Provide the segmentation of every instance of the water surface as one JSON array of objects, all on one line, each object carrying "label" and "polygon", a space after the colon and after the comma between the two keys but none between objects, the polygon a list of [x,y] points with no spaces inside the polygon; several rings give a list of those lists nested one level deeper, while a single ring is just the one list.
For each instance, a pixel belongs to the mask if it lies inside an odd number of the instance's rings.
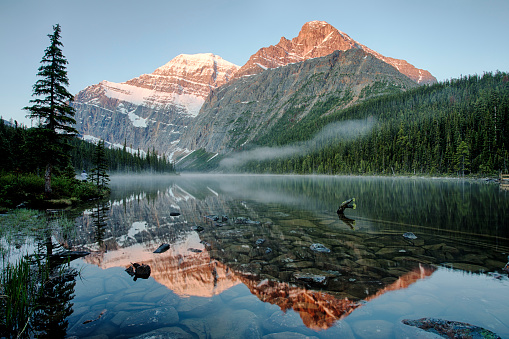
[{"label": "water surface", "polygon": [[[509,195],[495,185],[450,179],[445,180],[349,177],[267,176],[180,176],[176,177],[113,177],[111,200],[93,205],[76,217],[77,233],[71,238],[55,237],[55,241],[73,249],[90,251],[90,255],[71,263],[80,270],[80,278],[76,279],[73,297],[65,302],[72,303],[73,312],[67,319],[67,335],[81,337],[100,335],[112,338],[132,337],[159,330],[177,336],[200,338],[244,337],[293,337],[400,338],[421,336],[424,331],[403,324],[400,320],[430,317],[465,322],[482,327],[509,338],[509,281],[503,269],[509,253],[508,225]],[[133,263],[149,265],[152,273],[148,279],[132,277],[124,270]],[[350,198],[355,198],[356,209],[347,209],[340,219],[336,213],[337,205]],[[163,253],[152,253],[164,242],[171,248]]]}]

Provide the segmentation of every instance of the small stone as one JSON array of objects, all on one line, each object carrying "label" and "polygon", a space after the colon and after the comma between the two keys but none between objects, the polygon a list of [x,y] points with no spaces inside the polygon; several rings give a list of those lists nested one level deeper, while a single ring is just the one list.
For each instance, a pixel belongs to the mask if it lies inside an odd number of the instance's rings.
[{"label": "small stone", "polygon": [[317,284],[326,285],[327,281],[327,277],[323,275],[314,274],[310,273],[294,273],[294,278],[301,281],[309,283],[313,283]]},{"label": "small stone", "polygon": [[163,326],[176,325],[179,321],[179,316],[176,310],[170,306],[166,306],[168,307],[163,307],[141,311],[130,315],[121,323],[120,327],[121,331],[125,333],[129,333],[134,330],[138,332],[142,332],[146,330],[150,330],[154,326]]},{"label": "small stone", "polygon": [[162,244],[152,253],[162,253],[167,251],[168,249],[169,251],[170,245],[165,243],[166,244]]},{"label": "small stone", "polygon": [[265,242],[265,239],[261,238],[257,240],[255,241],[257,242],[255,242],[257,246],[259,246]]},{"label": "small stone", "polygon": [[414,240],[417,239],[417,236],[411,232],[407,232],[403,234],[403,237],[410,240]]},{"label": "small stone", "polygon": [[310,246],[310,249],[315,252],[326,253],[330,253],[330,249],[326,247],[322,244],[318,243],[315,243]]}]

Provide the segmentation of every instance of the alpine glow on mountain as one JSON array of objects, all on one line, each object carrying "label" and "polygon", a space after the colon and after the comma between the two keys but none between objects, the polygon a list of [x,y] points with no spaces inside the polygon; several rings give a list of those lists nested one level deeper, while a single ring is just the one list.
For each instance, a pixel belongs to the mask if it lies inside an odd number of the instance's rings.
[{"label": "alpine glow on mountain", "polygon": [[258,73],[269,68],[274,68],[286,65],[291,63],[300,62],[308,59],[325,56],[337,50],[344,51],[351,49],[361,49],[371,54],[377,58],[393,66],[400,72],[404,74],[419,84],[426,84],[435,83],[436,79],[427,70],[418,69],[404,60],[386,57],[376,52],[352,39],[345,33],[340,31],[324,21],[312,21],[303,25],[299,35],[291,40],[282,37],[277,45],[262,48],[256,53],[250,57],[249,61],[236,72],[235,77],[239,77]]},{"label": "alpine glow on mountain", "polygon": [[122,83],[109,82],[105,80],[98,84],[88,87],[76,95],[73,105],[77,110],[77,127],[82,135],[103,139],[110,143],[119,145],[126,144],[132,148],[145,150],[154,148],[161,153],[165,152],[174,141],[178,140],[182,131],[198,113],[206,98],[211,91],[229,81],[233,74],[239,67],[211,53],[190,55],[183,54],[176,57],[150,74],[145,74]]},{"label": "alpine glow on mountain", "polygon": [[[278,114],[271,119],[271,125],[275,123],[289,107],[286,102],[290,94],[304,85],[298,81],[308,81],[313,73],[326,71],[323,62],[336,64],[339,59],[350,72],[362,72],[363,75],[334,73],[334,77],[350,76],[348,80],[343,79],[341,84],[333,78],[324,79],[321,87],[313,88],[313,93],[327,96],[327,91],[347,90],[357,94],[344,103],[350,105],[363,100],[361,93],[362,88],[382,79],[386,83],[392,82],[401,90],[422,84],[435,83],[436,79],[427,71],[415,67],[403,60],[383,56],[356,41],[324,21],[312,21],[304,24],[298,36],[290,40],[282,37],[276,45],[260,48],[241,68],[211,53],[189,55],[181,54],[152,72],[121,83],[106,81],[87,87],[76,95],[73,105],[76,109],[77,128],[85,138],[105,140],[110,145],[122,146],[141,151],[154,150],[175,160],[199,148],[214,152],[227,152],[248,140],[253,140],[262,131],[260,123],[276,112],[269,107],[277,107]],[[249,124],[240,124],[238,114],[245,111],[246,107],[236,107],[247,102],[256,103],[256,117],[248,118]],[[336,52],[348,53],[348,57],[336,57],[302,67],[291,66],[312,59],[325,58]],[[251,76],[290,66],[290,70],[248,81]],[[251,130],[224,125],[229,121],[241,126],[254,126]],[[215,127],[214,146],[207,140]],[[253,114],[254,107],[252,103],[246,113]],[[282,87],[284,83],[284,92],[279,92],[274,86]],[[317,102],[316,98],[310,101],[309,109]],[[367,55],[381,63],[368,60]],[[310,98],[292,98],[300,100],[310,100]],[[220,144],[228,139],[228,144]],[[301,72],[312,72],[307,75]]]}]

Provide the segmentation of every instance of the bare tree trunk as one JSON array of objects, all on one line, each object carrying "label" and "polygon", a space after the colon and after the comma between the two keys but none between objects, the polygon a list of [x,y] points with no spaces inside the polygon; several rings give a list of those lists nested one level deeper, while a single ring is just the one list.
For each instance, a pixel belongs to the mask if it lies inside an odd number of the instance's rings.
[{"label": "bare tree trunk", "polygon": [[45,185],[44,189],[46,197],[50,197],[48,196],[51,195],[52,191],[51,185],[52,167],[52,166],[49,162],[46,166],[45,174],[44,177],[45,181]]}]

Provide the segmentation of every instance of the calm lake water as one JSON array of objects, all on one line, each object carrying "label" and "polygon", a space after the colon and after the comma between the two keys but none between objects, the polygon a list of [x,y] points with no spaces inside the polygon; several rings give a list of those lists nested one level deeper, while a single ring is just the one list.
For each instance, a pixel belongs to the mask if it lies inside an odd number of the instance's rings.
[{"label": "calm lake water", "polygon": [[[401,323],[403,319],[435,318],[472,324],[494,332],[503,338],[509,338],[509,278],[502,269],[509,259],[509,192],[500,190],[497,185],[476,181],[391,178],[286,176],[205,176],[184,175],[176,177],[112,177],[110,201],[97,203],[75,216],[77,230],[72,236],[53,234],[54,242],[75,250],[92,253],[71,263],[81,273],[72,281],[73,293],[63,293],[62,305],[73,311],[60,323],[70,337],[118,338],[157,335],[161,338],[393,338],[437,337],[418,328]],[[133,263],[150,265],[150,276],[132,276],[125,270]],[[355,197],[356,209],[346,209],[341,219],[336,213],[339,203]],[[161,244],[170,244],[169,250],[153,253]]]}]

